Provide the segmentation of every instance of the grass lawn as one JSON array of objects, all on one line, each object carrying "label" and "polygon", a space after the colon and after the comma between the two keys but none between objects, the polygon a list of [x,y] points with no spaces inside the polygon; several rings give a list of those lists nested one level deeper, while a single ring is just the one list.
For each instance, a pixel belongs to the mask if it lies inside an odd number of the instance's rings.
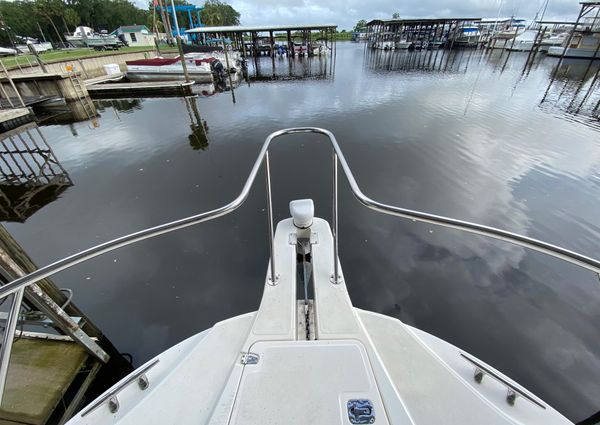
[{"label": "grass lawn", "polygon": [[[59,50],[40,53],[40,58],[46,63],[58,62],[67,60],[80,59],[95,56],[102,56],[136,52],[151,51],[154,49],[150,46],[142,47],[123,47],[118,50],[110,51],[97,51],[91,48],[84,48],[65,50]],[[17,64],[22,65],[36,64],[35,57],[30,54],[2,58],[4,65],[9,69],[17,67]],[[161,52],[177,52],[176,48],[166,46],[160,46]]]}]

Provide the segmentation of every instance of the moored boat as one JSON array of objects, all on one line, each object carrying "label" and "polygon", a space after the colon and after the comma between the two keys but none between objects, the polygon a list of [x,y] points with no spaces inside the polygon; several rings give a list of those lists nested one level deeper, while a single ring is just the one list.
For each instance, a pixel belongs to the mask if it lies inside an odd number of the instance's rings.
[{"label": "moored boat", "polygon": [[[158,58],[126,61],[126,65],[127,69],[126,74],[127,78],[133,81],[168,80],[181,80],[184,76],[184,72],[182,63],[179,57],[173,58]],[[213,73],[222,74],[224,70],[222,63],[217,59],[212,57],[206,58],[186,57],[185,62],[188,74],[191,79],[200,84],[213,83],[214,81]]]},{"label": "moored boat", "polygon": [[507,50],[512,51],[531,51],[535,45],[538,36],[538,32],[533,30],[527,30],[515,38],[513,43],[512,41],[506,48]]},{"label": "moored boat", "polygon": [[[391,317],[358,309],[352,305],[346,285],[352,278],[343,273],[338,256],[338,165],[342,170],[354,195],[364,206],[383,214],[444,226],[498,239],[541,252],[584,267],[596,273],[600,272],[600,262],[544,242],[491,227],[384,204],[367,197],[360,189],[333,134],[320,128],[295,128],[278,131],[268,136],[238,197],[223,207],[131,234],[75,254],[2,286],[0,298],[14,294],[37,281],[87,260],[130,244],[217,218],[237,210],[246,199],[263,165],[265,170],[270,254],[259,310],[222,321],[165,351],[138,368],[77,413],[68,424],[264,424],[268,423],[303,424],[479,424],[502,425],[529,424],[564,425],[572,423],[534,394],[495,368],[462,349]],[[333,150],[333,206],[331,228],[327,221],[314,216],[314,203],[308,199],[290,201],[290,218],[280,221],[274,233],[268,151],[271,143],[285,134],[321,133],[329,140]]]},{"label": "moored boat", "polygon": [[480,39],[481,34],[478,27],[474,25],[464,26],[459,28],[456,32],[452,34],[450,40],[454,42],[454,45],[458,46],[462,46],[471,47],[476,46]]},{"label": "moored boat", "polygon": [[96,33],[92,28],[84,26],[78,26],[72,35],[65,35],[65,39],[75,47],[90,47],[97,50],[114,49],[118,49],[123,43],[115,36]]},{"label": "moored boat", "polygon": [[550,56],[562,56],[570,58],[594,59],[600,59],[600,31],[600,20],[596,28],[596,32],[590,31],[576,31],[571,37],[570,35],[564,36],[562,45],[558,46],[549,46],[547,54]]},{"label": "moored boat", "polygon": [[413,42],[412,41],[404,40],[399,40],[395,42],[395,48],[398,49],[409,49],[413,46]]},{"label": "moored boat", "polygon": [[549,48],[553,46],[561,46],[565,41],[568,36],[568,33],[560,33],[558,34],[553,34],[549,37],[542,40],[540,48],[540,51],[548,52]]}]

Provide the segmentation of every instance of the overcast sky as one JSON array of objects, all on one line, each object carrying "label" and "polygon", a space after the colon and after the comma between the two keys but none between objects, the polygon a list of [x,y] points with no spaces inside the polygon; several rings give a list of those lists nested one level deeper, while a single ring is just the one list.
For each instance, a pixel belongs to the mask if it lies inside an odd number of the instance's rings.
[{"label": "overcast sky", "polygon": [[[435,17],[495,17],[499,16],[508,17],[513,15],[527,19],[533,19],[544,0],[346,0],[225,0],[241,13],[241,24],[247,25],[295,24],[312,23],[336,23],[340,29],[351,29],[359,19],[391,18],[393,12],[398,12],[404,18]],[[579,0],[550,0],[545,17],[547,19],[575,19],[579,10]],[[202,5],[205,1],[191,0],[193,4]],[[143,0],[136,0],[137,3],[148,3]]]}]

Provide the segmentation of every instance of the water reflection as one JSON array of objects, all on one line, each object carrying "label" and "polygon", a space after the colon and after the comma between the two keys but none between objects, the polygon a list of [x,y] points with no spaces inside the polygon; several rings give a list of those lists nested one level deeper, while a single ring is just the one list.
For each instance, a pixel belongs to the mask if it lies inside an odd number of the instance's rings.
[{"label": "water reflection", "polygon": [[249,62],[247,79],[252,82],[269,81],[305,80],[309,79],[320,80],[325,80],[333,78],[335,70],[333,58],[326,56],[304,57],[297,57],[297,58],[278,56],[279,57],[254,57]]},{"label": "water reflection", "polygon": [[195,97],[186,97],[184,100],[190,121],[190,126],[191,132],[188,137],[190,145],[194,150],[203,150],[207,149],[209,145],[208,134],[208,126],[205,120],[200,117]]},{"label": "water reflection", "polygon": [[548,83],[544,96],[540,102],[540,107],[548,109],[559,109],[571,115],[580,115],[591,119],[600,127],[600,88],[600,62],[578,59],[564,59],[560,66],[556,65],[552,70],[552,77]]},{"label": "water reflection", "polygon": [[24,223],[30,216],[43,207],[56,199],[68,188],[74,184],[52,151],[39,127],[34,123],[30,123],[0,134],[0,221],[12,221]]},{"label": "water reflection", "polygon": [[142,109],[142,105],[145,99],[135,98],[125,98],[123,99],[95,100],[94,103],[98,111],[103,112],[110,108],[114,111],[121,112],[132,113],[133,111]]},{"label": "water reflection", "polygon": [[86,100],[61,103],[47,107],[37,117],[41,125],[52,125],[69,124],[79,122],[87,122],[90,126],[94,127],[98,126],[98,112],[93,101],[88,98]]},{"label": "water reflection", "polygon": [[461,73],[467,72],[468,66],[472,56],[476,53],[471,49],[465,50],[449,50],[445,49],[425,50],[394,50],[390,51],[370,49],[365,49],[365,54],[364,65],[368,70],[377,71],[400,71],[409,72],[413,71],[426,72]]}]

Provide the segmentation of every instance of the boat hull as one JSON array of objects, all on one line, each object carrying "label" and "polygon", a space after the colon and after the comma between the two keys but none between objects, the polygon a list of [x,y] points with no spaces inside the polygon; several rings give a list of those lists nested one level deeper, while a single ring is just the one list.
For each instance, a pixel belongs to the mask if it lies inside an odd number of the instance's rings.
[{"label": "boat hull", "polygon": [[564,51],[564,57],[570,58],[595,59],[600,59],[600,51],[596,51],[596,49],[569,48],[557,46],[550,46],[547,51],[548,56],[554,56],[558,57],[563,56]]},{"label": "boat hull", "polygon": [[[280,222],[275,233],[273,263],[280,273],[274,286],[266,276],[264,294],[258,312],[240,316],[218,323],[209,330],[190,338],[167,350],[122,380],[77,414],[68,424],[200,424],[223,425],[279,423],[289,425],[323,424],[344,425],[349,423],[462,425],[469,424],[503,425],[526,424],[567,425],[571,422],[510,378],[468,353],[431,335],[406,325],[394,318],[357,309],[352,306],[343,278],[335,284],[331,283],[333,239],[328,222],[314,217],[309,230],[317,242],[311,246],[312,268],[314,298],[307,301],[297,299],[296,265],[297,257],[296,244],[290,244],[291,236],[298,238],[299,231],[291,218]],[[507,398],[508,389],[519,394],[518,400]]]},{"label": "boat hull", "polygon": [[395,48],[398,49],[408,49],[413,46],[413,43],[408,41],[399,41],[395,43]]}]

